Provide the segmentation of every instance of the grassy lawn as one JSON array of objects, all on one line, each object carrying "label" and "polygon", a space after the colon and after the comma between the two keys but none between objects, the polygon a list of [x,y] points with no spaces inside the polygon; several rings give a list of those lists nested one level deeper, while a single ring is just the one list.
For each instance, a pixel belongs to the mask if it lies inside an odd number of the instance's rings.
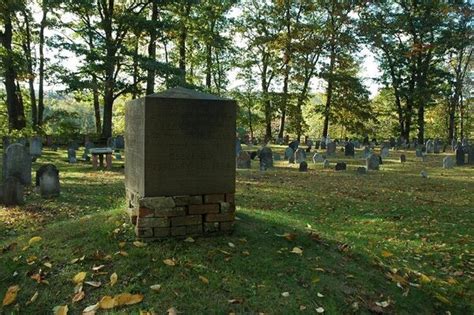
[{"label": "grassy lawn", "polygon": [[[445,170],[441,168],[444,154],[430,155],[426,162],[417,161],[412,150],[407,153],[407,163],[401,165],[397,160],[401,152],[391,152],[391,156],[384,160],[381,171],[362,175],[356,174],[356,167],[364,164],[362,159],[345,159],[340,152],[330,162],[345,161],[349,164],[347,172],[336,172],[308,161],[310,169],[308,173],[299,173],[296,165],[288,166],[286,161],[276,162],[276,168],[265,172],[258,171],[258,161],[253,161],[253,170],[238,170],[236,200],[238,221],[233,235],[213,238],[195,238],[194,242],[167,240],[138,247],[124,211],[125,207],[122,164],[116,162],[113,171],[93,171],[91,166],[83,163],[67,165],[65,150],[58,152],[46,151],[37,162],[56,164],[60,170],[62,190],[60,198],[53,200],[43,200],[31,189],[27,193],[25,206],[15,208],[0,208],[0,299],[13,284],[20,287],[15,303],[0,309],[0,313],[50,314],[55,306],[68,305],[70,314],[80,314],[85,307],[96,303],[104,296],[127,292],[144,294],[142,303],[114,309],[107,314],[138,314],[140,310],[164,315],[172,307],[185,314],[228,314],[232,312],[250,314],[313,314],[323,311],[327,314],[369,313],[419,314],[472,314],[474,310],[474,242],[474,168],[470,166]],[[84,284],[85,298],[73,304],[74,288],[73,277],[80,272],[87,272],[85,281],[102,282],[99,288]],[[42,240],[28,247],[28,242],[33,236],[40,236]],[[117,283],[111,287],[109,278],[115,272],[118,276]],[[158,292],[149,288],[156,283],[162,286]],[[164,259],[173,259],[175,266],[164,264]],[[420,177],[421,170],[428,172],[429,178]],[[273,147],[283,155],[284,147]],[[37,291],[37,300],[29,302]],[[34,162],[34,171],[41,165]]]}]

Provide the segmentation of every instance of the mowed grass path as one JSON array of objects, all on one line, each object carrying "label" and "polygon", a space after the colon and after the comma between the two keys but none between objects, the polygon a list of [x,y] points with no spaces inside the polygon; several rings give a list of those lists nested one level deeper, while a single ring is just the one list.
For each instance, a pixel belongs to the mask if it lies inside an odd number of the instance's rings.
[{"label": "mowed grass path", "polygon": [[[474,168],[470,166],[448,170],[441,169],[443,154],[429,156],[426,162],[417,161],[412,151],[407,152],[408,163],[398,163],[399,152],[391,152],[379,171],[357,176],[355,169],[364,163],[362,159],[346,159],[341,152],[330,162],[347,161],[348,171],[338,172],[313,164],[308,155],[309,173],[299,173],[296,165],[289,166],[285,161],[277,161],[274,169],[264,172],[258,171],[258,161],[253,161],[253,170],[238,170],[236,199],[238,219],[235,232],[230,236],[210,238],[195,238],[193,243],[180,240],[167,240],[137,247],[133,244],[135,238],[124,211],[123,165],[116,162],[113,171],[94,171],[87,164],[68,165],[65,153],[46,151],[34,166],[36,170],[40,163],[54,162],[61,171],[62,196],[54,200],[43,200],[32,190],[28,191],[25,205],[17,208],[0,208],[0,299],[11,285],[20,285],[16,302],[0,310],[6,314],[50,314],[56,305],[68,305],[70,314],[80,314],[85,307],[96,303],[104,296],[127,292],[144,294],[143,303],[107,311],[99,310],[98,314],[138,314],[140,310],[164,315],[172,307],[185,314],[225,314],[234,313],[257,314],[314,314],[323,310],[326,314],[369,313],[422,314],[472,314],[474,297],[473,213],[474,207]],[[82,271],[87,272],[86,281],[99,281],[102,285],[97,289],[84,283],[85,298],[73,304],[74,289],[73,276]],[[40,236],[42,240],[28,248],[28,242],[32,236]],[[109,285],[110,275],[115,272],[119,279],[113,287]],[[171,267],[162,262],[172,258],[177,264]],[[162,285],[158,293],[149,288],[154,284]],[[429,173],[427,180],[419,175],[422,169]],[[39,295],[34,302],[28,303],[36,291]],[[273,147],[281,155],[285,147]],[[93,271],[93,266],[102,266],[101,270]]]}]

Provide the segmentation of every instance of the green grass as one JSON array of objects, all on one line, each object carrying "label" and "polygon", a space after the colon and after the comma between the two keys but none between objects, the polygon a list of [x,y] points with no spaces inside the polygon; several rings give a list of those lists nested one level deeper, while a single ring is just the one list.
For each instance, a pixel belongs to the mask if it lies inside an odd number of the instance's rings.
[{"label": "green grass", "polygon": [[[399,152],[391,152],[391,157],[385,160],[381,171],[362,175],[356,175],[356,167],[364,163],[361,159],[344,159],[340,152],[332,161],[348,161],[348,169],[345,173],[322,169],[322,164],[310,164],[309,173],[299,173],[296,166],[288,166],[285,161],[276,162],[276,168],[265,172],[258,171],[258,162],[253,162],[253,170],[237,170],[237,225],[233,235],[211,238],[196,238],[194,244],[175,239],[152,243],[142,249],[134,246],[135,237],[124,212],[123,168],[116,160],[113,171],[94,171],[87,164],[68,165],[64,154],[46,150],[39,163],[53,162],[60,168],[62,195],[56,200],[43,200],[32,190],[28,191],[25,205],[17,208],[0,208],[0,258],[0,299],[10,285],[20,285],[16,304],[1,308],[4,313],[50,314],[54,306],[67,304],[71,314],[79,314],[87,306],[96,303],[103,296],[127,292],[144,294],[143,303],[114,310],[117,314],[137,314],[141,309],[163,315],[171,306],[186,314],[227,314],[232,312],[250,314],[314,314],[320,306],[327,314],[368,313],[380,311],[398,314],[472,314],[474,262],[473,248],[474,168],[470,166],[448,170],[441,169],[443,154],[429,156],[426,162],[416,161],[413,151],[407,153],[408,163],[398,163]],[[87,271],[86,280],[103,282],[99,289],[84,285],[85,297],[81,302],[71,303],[74,292],[73,276],[80,271]],[[32,236],[42,236],[42,241],[32,247],[24,248]],[[107,285],[112,272],[118,273],[118,283],[112,287]],[[30,277],[40,271],[48,284],[37,282]],[[177,263],[174,267],[165,265],[162,260],[174,258]],[[149,287],[154,284],[162,284],[161,292],[153,292]],[[296,246],[303,250],[302,256],[290,252]],[[26,304],[36,291],[39,297],[34,303]],[[123,249],[129,256],[120,255],[120,242],[125,242]],[[105,265],[99,272],[93,272],[92,266]],[[430,177],[426,180],[419,175],[423,169]],[[292,233],[293,241],[281,236],[285,233]],[[384,308],[375,304],[386,301],[389,305]],[[206,277],[210,283],[204,284],[198,276]],[[84,257],[82,261],[71,263],[71,259]],[[33,256],[37,257],[31,265],[26,261]],[[282,154],[284,147],[273,147]],[[289,297],[282,297],[282,292],[289,292]],[[50,261],[52,269],[43,265]],[[398,286],[393,278],[404,283]],[[238,304],[228,303],[234,299]]]}]

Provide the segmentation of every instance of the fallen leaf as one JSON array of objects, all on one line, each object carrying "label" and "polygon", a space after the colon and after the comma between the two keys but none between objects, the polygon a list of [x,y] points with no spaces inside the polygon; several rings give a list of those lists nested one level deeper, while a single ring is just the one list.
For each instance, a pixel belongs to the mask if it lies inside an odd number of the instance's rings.
[{"label": "fallen leaf", "polygon": [[161,290],[161,286],[160,284],[157,284],[150,286],[150,289],[156,292],[157,292]]},{"label": "fallen leaf", "polygon": [[386,258],[393,256],[393,253],[389,252],[390,251],[383,250],[381,253],[382,256]]},{"label": "fallen leaf", "polygon": [[192,237],[188,237],[183,241],[185,242],[192,243],[196,241],[192,238]]},{"label": "fallen leaf", "polygon": [[98,304],[91,305],[87,307],[83,310],[82,315],[94,315],[95,313],[99,308],[99,303],[96,303]]},{"label": "fallen leaf", "polygon": [[146,247],[147,245],[146,243],[139,241],[135,241],[134,240],[133,245],[139,248]]},{"label": "fallen leaf", "polygon": [[209,284],[209,280],[205,277],[203,276],[199,276],[199,279],[205,284]]},{"label": "fallen leaf", "polygon": [[244,301],[241,299],[231,299],[227,301],[229,302],[227,303],[232,304],[240,304]]},{"label": "fallen leaf", "polygon": [[84,284],[80,283],[76,285],[74,289],[74,293],[78,293],[82,291],[83,289],[83,285]]},{"label": "fallen leaf", "polygon": [[324,295],[318,292],[317,295],[317,296],[321,298],[325,296]]},{"label": "fallen leaf", "polygon": [[390,301],[384,301],[380,302],[375,302],[376,305],[381,307],[384,308],[388,307],[390,305]]},{"label": "fallen leaf", "polygon": [[26,261],[28,265],[30,265],[34,264],[37,259],[37,256],[32,255],[34,256],[29,256]]},{"label": "fallen leaf", "polygon": [[167,259],[163,260],[163,263],[169,266],[175,266],[176,264],[175,260],[173,259]]},{"label": "fallen leaf", "polygon": [[316,312],[319,313],[324,313],[325,311],[323,307],[318,307],[317,309],[316,307]]},{"label": "fallen leaf", "polygon": [[85,292],[83,291],[81,291],[77,293],[73,296],[72,301],[73,303],[81,301],[85,296]]},{"label": "fallen leaf", "polygon": [[121,293],[121,294],[116,295],[114,298],[115,302],[115,306],[130,305],[131,305],[139,303],[143,300],[144,296],[140,294]]},{"label": "fallen leaf", "polygon": [[36,237],[33,237],[29,240],[28,245],[31,246],[41,241],[42,239],[42,238],[38,236],[34,236]]},{"label": "fallen leaf", "polygon": [[290,293],[288,292],[284,292],[280,294],[284,297],[285,297],[285,298],[290,296]]},{"label": "fallen leaf", "polygon": [[52,268],[52,264],[50,262],[46,262],[42,264],[48,268]]},{"label": "fallen leaf", "polygon": [[62,306],[58,306],[54,307],[53,311],[54,313],[54,315],[67,315],[68,311],[68,306],[66,305]]},{"label": "fallen leaf", "polygon": [[39,293],[38,295],[38,291],[37,290],[34,294],[26,304],[27,305],[28,305],[35,302],[37,300]]},{"label": "fallen leaf", "polygon": [[117,282],[118,281],[118,277],[117,273],[114,272],[110,277],[110,286],[114,286]]},{"label": "fallen leaf", "polygon": [[101,282],[99,281],[88,281],[84,282],[84,283],[93,287],[97,288],[101,286]]},{"label": "fallen leaf", "polygon": [[303,311],[307,309],[308,308],[304,305],[300,305],[299,308],[300,311]]},{"label": "fallen leaf", "polygon": [[292,253],[296,254],[301,255],[303,254],[303,250],[299,247],[294,247],[291,252]]},{"label": "fallen leaf", "polygon": [[31,276],[29,277],[34,280],[38,283],[41,283],[41,275],[39,274],[34,274]]},{"label": "fallen leaf", "polygon": [[248,251],[242,251],[242,255],[246,256],[250,256],[250,252]]},{"label": "fallen leaf", "polygon": [[16,301],[17,294],[20,289],[21,288],[17,285],[15,285],[9,287],[4,297],[3,302],[3,306],[6,306],[11,304]]},{"label": "fallen leaf", "polygon": [[113,297],[109,296],[103,296],[99,303],[99,308],[104,309],[112,309],[115,305],[115,300]]},{"label": "fallen leaf", "polygon": [[178,314],[178,310],[174,307],[172,307],[168,309],[167,312],[168,315],[176,315]]},{"label": "fallen leaf", "polygon": [[292,233],[284,233],[283,236],[286,240],[290,241],[294,241],[296,238],[296,234]]},{"label": "fallen leaf", "polygon": [[435,295],[436,299],[437,299],[443,303],[446,304],[451,304],[451,302],[445,297],[437,293]]},{"label": "fallen leaf", "polygon": [[431,282],[431,279],[427,276],[423,274],[420,274],[420,282],[425,284]]},{"label": "fallen leaf", "polygon": [[101,265],[97,266],[94,265],[92,268],[93,271],[98,271],[105,267],[105,265]]},{"label": "fallen leaf", "polygon": [[83,282],[87,274],[86,272],[80,272],[76,274],[73,278],[74,283],[78,284]]},{"label": "fallen leaf", "polygon": [[228,245],[229,247],[234,248],[235,248],[235,245],[233,243],[229,242]]}]

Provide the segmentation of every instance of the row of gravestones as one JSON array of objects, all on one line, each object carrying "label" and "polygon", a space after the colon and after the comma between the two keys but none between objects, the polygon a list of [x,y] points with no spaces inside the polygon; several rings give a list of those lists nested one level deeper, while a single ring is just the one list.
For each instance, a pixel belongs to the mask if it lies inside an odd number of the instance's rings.
[{"label": "row of gravestones", "polygon": [[[21,204],[25,201],[23,197],[24,191],[24,187],[32,184],[31,172],[32,168],[32,157],[25,146],[20,143],[14,143],[4,147],[2,177],[2,184],[0,188],[0,202],[8,206]],[[60,192],[59,172],[53,164],[45,164],[36,171],[36,178],[35,185],[39,188],[42,198],[49,198],[58,196]]]}]

